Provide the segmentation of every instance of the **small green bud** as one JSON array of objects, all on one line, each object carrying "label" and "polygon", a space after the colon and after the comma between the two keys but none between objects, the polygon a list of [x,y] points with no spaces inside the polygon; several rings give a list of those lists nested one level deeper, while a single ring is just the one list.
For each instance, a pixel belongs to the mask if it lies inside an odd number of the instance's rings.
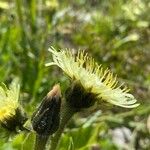
[{"label": "small green bud", "polygon": [[41,135],[46,136],[50,135],[56,132],[59,126],[60,119],[60,115],[61,99],[61,92],[60,87],[59,85],[55,85],[53,88],[42,101],[42,102],[35,113],[33,114],[31,122],[32,122],[33,129],[37,132],[37,134]]}]

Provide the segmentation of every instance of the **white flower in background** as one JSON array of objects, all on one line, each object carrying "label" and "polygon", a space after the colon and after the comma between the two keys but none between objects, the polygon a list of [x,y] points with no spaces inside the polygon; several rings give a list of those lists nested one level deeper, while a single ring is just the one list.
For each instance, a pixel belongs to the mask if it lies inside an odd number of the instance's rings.
[{"label": "white flower in background", "polygon": [[132,94],[128,93],[129,91],[126,87],[122,89],[122,85],[118,86],[118,82],[114,76],[108,69],[104,70],[101,66],[96,63],[93,58],[89,57],[87,54],[82,51],[78,51],[77,55],[75,57],[70,50],[64,50],[56,51],[53,47],[48,50],[52,53],[53,57],[53,62],[47,63],[46,66],[56,65],[62,69],[72,80],[77,81],[82,85],[84,89],[96,95],[97,99],[101,100],[102,99],[110,103],[123,107],[129,108],[138,107],[136,106],[140,105],[135,102],[137,101]]}]

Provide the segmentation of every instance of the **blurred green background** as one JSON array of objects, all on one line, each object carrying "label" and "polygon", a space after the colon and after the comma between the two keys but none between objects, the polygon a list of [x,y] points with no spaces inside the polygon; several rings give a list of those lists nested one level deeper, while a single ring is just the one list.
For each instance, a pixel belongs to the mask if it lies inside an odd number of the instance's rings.
[{"label": "blurred green background", "polygon": [[[41,100],[54,84],[59,82],[63,92],[69,84],[68,78],[62,72],[58,67],[45,68],[45,63],[51,61],[51,55],[47,50],[51,45],[57,49],[63,49],[68,48],[74,50],[82,49],[88,52],[98,62],[105,68],[110,68],[118,77],[121,82],[125,82],[130,88],[133,94],[141,104],[137,109],[127,109],[115,107],[108,109],[89,112],[89,115],[87,112],[74,116],[61,140],[59,148],[61,150],[150,150],[150,59],[150,4],[149,0],[76,0],[63,0],[0,0],[0,82],[4,82],[8,84],[15,78],[19,78],[21,85],[21,90],[20,101],[30,116]],[[21,149],[28,150],[32,149],[34,138],[34,134],[21,133],[8,139],[0,138],[0,150],[19,150]]]}]

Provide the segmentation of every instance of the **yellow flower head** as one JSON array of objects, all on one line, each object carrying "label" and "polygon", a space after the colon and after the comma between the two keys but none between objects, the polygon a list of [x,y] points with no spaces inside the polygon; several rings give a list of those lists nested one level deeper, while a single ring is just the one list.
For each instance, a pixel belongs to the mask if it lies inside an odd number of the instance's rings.
[{"label": "yellow flower head", "polygon": [[140,105],[135,102],[137,101],[132,94],[128,93],[130,91],[126,88],[122,88],[122,85],[118,86],[118,82],[114,76],[108,69],[104,70],[101,66],[96,63],[93,58],[89,57],[87,54],[82,51],[78,51],[77,55],[75,56],[72,54],[70,50],[65,50],[57,51],[53,48],[49,49],[49,50],[53,55],[53,62],[49,63],[46,64],[46,66],[56,65],[59,67],[72,79],[79,82],[83,87],[83,88],[91,93],[96,95],[97,99],[102,99],[110,103],[123,107],[129,108],[138,107],[136,106]]},{"label": "yellow flower head", "polygon": [[19,105],[18,101],[19,97],[19,93],[20,87],[18,84],[14,83],[12,83],[10,87],[11,88],[7,88],[4,84],[1,86],[0,87],[0,122],[4,122],[5,120],[9,120],[9,118],[13,117],[16,113],[16,109],[17,109]]}]

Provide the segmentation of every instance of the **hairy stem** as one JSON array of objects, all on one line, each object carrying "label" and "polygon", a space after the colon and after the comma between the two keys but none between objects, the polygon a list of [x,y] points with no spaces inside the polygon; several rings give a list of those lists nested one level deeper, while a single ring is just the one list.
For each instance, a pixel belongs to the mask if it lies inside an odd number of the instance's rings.
[{"label": "hairy stem", "polygon": [[37,134],[36,136],[36,140],[34,150],[45,150],[46,145],[48,138],[48,136],[41,136]]},{"label": "hairy stem", "polygon": [[51,145],[50,150],[56,150],[57,146],[59,143],[60,138],[62,133],[63,133],[65,127],[68,122],[75,113],[76,111],[71,108],[66,104],[65,104],[62,111],[61,118],[62,118],[60,124],[59,128],[55,134],[51,139]]}]

